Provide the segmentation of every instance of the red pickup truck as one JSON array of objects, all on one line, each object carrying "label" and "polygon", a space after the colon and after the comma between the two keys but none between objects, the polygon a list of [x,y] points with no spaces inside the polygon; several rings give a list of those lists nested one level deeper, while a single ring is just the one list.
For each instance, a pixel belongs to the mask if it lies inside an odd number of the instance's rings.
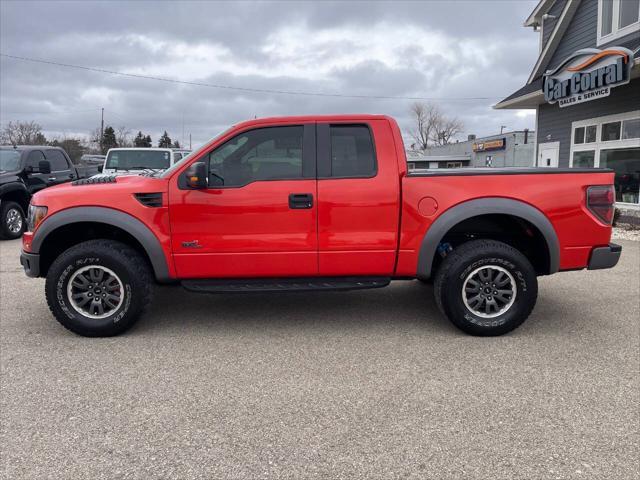
[{"label": "red pickup truck", "polygon": [[21,260],[28,276],[46,278],[46,297],[51,311],[63,326],[83,336],[110,336],[129,329],[150,302],[154,283],[178,283],[190,291],[214,293],[360,289],[383,287],[395,280],[433,281],[436,301],[442,312],[460,329],[474,335],[501,335],[519,326],[531,312],[537,299],[537,277],[567,270],[611,268],[618,262],[622,247],[610,243],[614,205],[613,171],[592,169],[444,169],[408,172],[401,132],[393,118],[379,115],[343,115],[254,119],[233,127],[161,174],[81,180],[37,193],[32,200]]}]

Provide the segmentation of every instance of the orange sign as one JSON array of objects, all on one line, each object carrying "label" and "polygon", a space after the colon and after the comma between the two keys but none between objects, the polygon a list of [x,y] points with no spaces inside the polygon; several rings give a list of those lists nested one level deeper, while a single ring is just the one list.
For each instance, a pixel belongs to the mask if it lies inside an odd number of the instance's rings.
[{"label": "orange sign", "polygon": [[505,139],[504,138],[490,141],[474,143],[472,146],[473,152],[480,152],[485,151],[496,150],[505,148]]}]

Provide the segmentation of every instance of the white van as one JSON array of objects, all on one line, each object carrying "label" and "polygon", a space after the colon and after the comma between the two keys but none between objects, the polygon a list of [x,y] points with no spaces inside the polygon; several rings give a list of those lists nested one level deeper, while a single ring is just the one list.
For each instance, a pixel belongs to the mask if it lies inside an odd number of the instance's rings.
[{"label": "white van", "polygon": [[108,150],[104,163],[102,175],[134,175],[142,173],[149,170],[158,171],[163,171],[190,153],[188,150],[176,150],[169,148],[113,148]]}]

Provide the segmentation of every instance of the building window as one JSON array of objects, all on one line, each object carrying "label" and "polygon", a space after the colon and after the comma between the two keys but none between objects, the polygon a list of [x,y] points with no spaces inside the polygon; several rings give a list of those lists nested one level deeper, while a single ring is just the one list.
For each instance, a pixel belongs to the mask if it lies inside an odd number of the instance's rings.
[{"label": "building window", "polygon": [[462,166],[462,162],[447,162],[446,164],[446,168],[461,168]]},{"label": "building window", "polygon": [[608,149],[600,151],[600,167],[613,169],[615,173],[615,181],[616,201],[624,203],[639,204],[640,186],[640,147],[635,148]]},{"label": "building window", "polygon": [[595,150],[588,150],[586,151],[582,151],[574,152],[573,157],[573,162],[572,167],[577,168],[593,168],[595,164]]},{"label": "building window", "polygon": [[575,129],[574,134],[574,144],[592,143],[596,141],[597,127],[596,125],[589,125],[591,126],[580,127]]},{"label": "building window", "polygon": [[621,122],[617,121],[619,122],[614,122],[606,123],[602,125],[602,132],[601,141],[611,141],[620,140]]},{"label": "building window", "polygon": [[633,111],[628,113],[575,122],[572,125],[572,139],[570,161],[570,166],[576,168],[610,168],[616,173],[614,182],[617,202],[636,206],[640,205],[640,111]]},{"label": "building window", "polygon": [[598,39],[597,44],[601,45],[633,33],[640,31],[640,0],[598,0]]}]

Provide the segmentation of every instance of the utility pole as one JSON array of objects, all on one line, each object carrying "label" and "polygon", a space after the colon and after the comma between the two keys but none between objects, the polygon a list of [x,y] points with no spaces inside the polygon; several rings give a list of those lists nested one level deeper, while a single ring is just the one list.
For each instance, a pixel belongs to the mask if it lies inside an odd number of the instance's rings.
[{"label": "utility pole", "polygon": [[101,110],[101,119],[100,138],[100,143],[99,141],[100,147],[100,154],[102,154],[103,150],[103,142],[104,122],[104,107],[102,107]]},{"label": "utility pole", "polygon": [[191,132],[189,135],[189,150],[193,149],[192,148],[192,145]]}]

